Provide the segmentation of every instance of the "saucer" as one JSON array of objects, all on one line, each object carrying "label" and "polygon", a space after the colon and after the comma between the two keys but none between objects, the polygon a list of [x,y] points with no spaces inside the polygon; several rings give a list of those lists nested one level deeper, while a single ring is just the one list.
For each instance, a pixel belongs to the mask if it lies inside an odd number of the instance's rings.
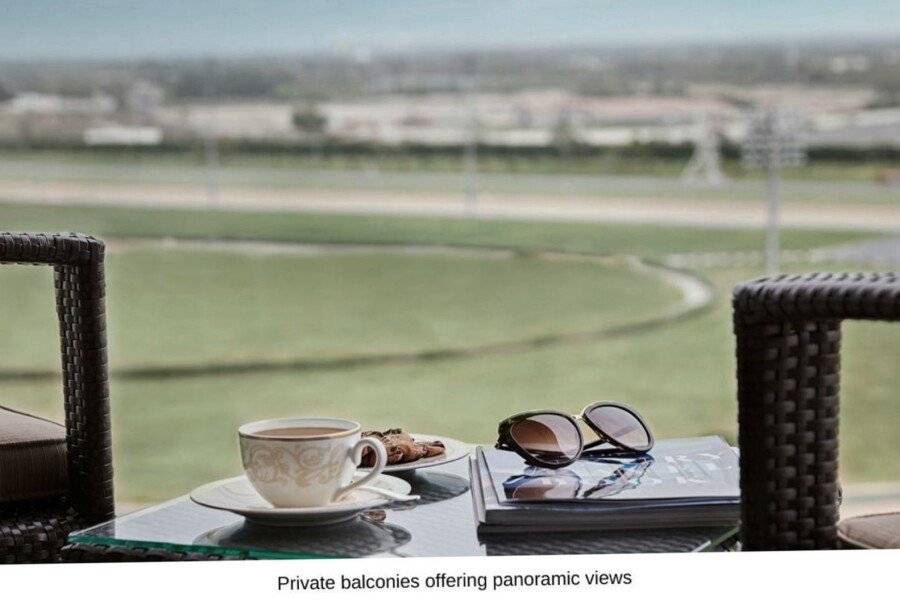
[{"label": "saucer", "polygon": [[[281,526],[305,526],[328,525],[349,520],[361,512],[391,503],[391,499],[383,497],[374,492],[356,489],[347,494],[340,500],[324,506],[303,508],[276,508],[260,496],[244,475],[210,483],[197,488],[190,493],[190,498],[196,503],[206,507],[230,512],[240,515],[257,524]],[[411,489],[410,484],[398,478],[382,474],[366,485],[408,495]],[[355,478],[362,477],[365,473],[358,473]]]}]

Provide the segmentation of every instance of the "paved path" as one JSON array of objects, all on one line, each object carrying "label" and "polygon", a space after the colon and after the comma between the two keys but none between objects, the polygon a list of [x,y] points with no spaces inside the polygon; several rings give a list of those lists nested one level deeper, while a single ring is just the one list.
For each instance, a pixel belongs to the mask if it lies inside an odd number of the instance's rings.
[{"label": "paved path", "polygon": [[[809,264],[820,264],[849,263],[866,268],[879,269],[894,269],[900,266],[900,236],[887,236],[869,240],[802,250],[784,250],[781,254],[781,265],[787,265],[792,263]],[[664,260],[666,265],[677,268],[698,269],[729,267],[758,266],[764,263],[764,253],[760,251],[672,253],[666,256]]]},{"label": "paved path", "polygon": [[[436,216],[499,219],[569,221],[678,225],[702,227],[759,228],[765,223],[766,206],[762,201],[690,197],[690,191],[685,189],[683,197],[652,198],[579,196],[561,191],[557,194],[498,193],[481,194],[475,207],[467,206],[462,195],[427,191],[407,192],[371,191],[230,185],[220,188],[216,201],[210,203],[205,186],[189,183],[153,183],[5,180],[0,182],[0,201],[30,203],[201,208],[264,211],[283,211]],[[784,227],[806,229],[851,229],[878,232],[900,232],[900,203],[848,203],[793,200],[785,205],[782,219]]]},{"label": "paved path", "polygon": [[842,262],[850,262],[866,264],[894,266],[900,265],[900,236],[894,237],[888,237],[844,244],[823,248],[814,251],[820,259]]}]

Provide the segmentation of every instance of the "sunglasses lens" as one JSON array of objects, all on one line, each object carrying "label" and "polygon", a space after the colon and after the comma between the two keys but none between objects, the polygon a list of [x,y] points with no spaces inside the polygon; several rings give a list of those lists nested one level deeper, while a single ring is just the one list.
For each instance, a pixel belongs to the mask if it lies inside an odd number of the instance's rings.
[{"label": "sunglasses lens", "polygon": [[615,406],[598,406],[589,411],[584,417],[605,433],[608,437],[625,446],[638,451],[645,451],[651,448],[651,437],[649,432],[640,420],[630,412]]},{"label": "sunglasses lens", "polygon": [[579,430],[573,422],[563,416],[552,414],[545,414],[528,417],[513,424],[510,429],[510,435],[519,446],[535,458],[550,464],[567,464],[576,458],[581,448],[581,439]]}]

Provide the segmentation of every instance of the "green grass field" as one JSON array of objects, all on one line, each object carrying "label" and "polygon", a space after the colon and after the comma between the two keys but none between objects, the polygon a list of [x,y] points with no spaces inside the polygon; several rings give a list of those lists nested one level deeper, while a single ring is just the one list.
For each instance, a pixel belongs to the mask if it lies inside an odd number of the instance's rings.
[{"label": "green grass field", "polygon": [[[519,341],[545,336],[590,331],[654,316],[678,304],[678,291],[658,280],[630,271],[623,266],[547,260],[527,256],[507,259],[473,255],[433,256],[393,254],[384,252],[303,256],[247,255],[229,251],[177,250],[139,248],[110,253],[107,273],[111,368],[122,368],[336,359],[343,357],[406,353],[423,353]],[[52,369],[58,364],[55,323],[50,319],[54,305],[50,270],[19,266],[4,269],[0,296],[0,311],[10,315],[21,305],[17,320],[0,323],[0,339],[13,340],[23,330],[31,333],[3,363],[2,371]]]},{"label": "green grass field", "polygon": [[[549,263],[527,254],[506,260],[476,256],[416,256],[379,251],[361,255],[334,254],[268,257],[114,244],[109,260],[108,303],[112,369],[143,364],[169,364],[425,348],[506,339],[629,322],[670,309],[678,293],[653,277],[628,271],[618,264]],[[660,329],[605,340],[537,348],[523,352],[337,369],[288,370],[147,379],[114,376],[111,386],[117,493],[120,500],[151,501],[178,495],[203,482],[240,471],[234,431],[238,424],[257,418],[308,413],[347,415],[374,427],[397,426],[478,441],[492,441],[497,421],[514,412],[545,406],[574,411],[597,399],[621,400],[641,409],[660,437],[717,433],[734,440],[735,418],[733,346],[727,296],[733,283],[759,275],[754,269],[715,269],[704,273],[721,293],[712,311]],[[559,248],[601,252],[625,252],[659,256],[669,251],[747,249],[762,242],[756,233],[670,228],[287,215],[238,215],[97,209],[83,210],[0,206],[0,228],[34,230],[72,228],[110,236],[161,235],[251,237],[314,242],[430,243]],[[848,481],[900,480],[900,409],[894,385],[900,352],[896,326],[848,324],[845,343],[842,469]],[[29,267],[0,269],[0,311],[18,316],[0,324],[0,348],[17,348],[15,361],[7,351],[1,369],[45,367],[56,359],[49,273]],[[0,402],[60,417],[57,381],[0,381]],[[789,233],[788,246],[799,248],[855,239],[857,234]],[[37,332],[25,348],[21,331]]]}]

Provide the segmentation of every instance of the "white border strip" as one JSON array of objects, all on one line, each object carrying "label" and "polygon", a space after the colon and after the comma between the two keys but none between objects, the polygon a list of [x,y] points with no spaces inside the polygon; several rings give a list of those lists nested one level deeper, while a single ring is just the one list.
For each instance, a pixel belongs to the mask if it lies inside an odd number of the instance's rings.
[{"label": "white border strip", "polygon": [[[696,600],[708,598],[738,600],[772,597],[849,598],[882,597],[896,587],[895,572],[900,560],[900,550],[875,551],[825,551],[815,552],[556,556],[322,560],[183,563],[150,563],[0,566],[0,579],[7,597],[36,598],[42,597],[127,598],[131,600],[192,597],[253,599],[286,598],[430,598],[582,598]],[[407,587],[384,589],[346,589],[348,582],[376,584],[380,581]],[[321,589],[333,581],[332,590],[303,590],[300,581]],[[555,576],[558,585],[540,585],[541,576]],[[508,585],[536,581],[533,585]],[[429,582],[442,584],[428,588]],[[451,579],[459,585],[450,588]]]}]

